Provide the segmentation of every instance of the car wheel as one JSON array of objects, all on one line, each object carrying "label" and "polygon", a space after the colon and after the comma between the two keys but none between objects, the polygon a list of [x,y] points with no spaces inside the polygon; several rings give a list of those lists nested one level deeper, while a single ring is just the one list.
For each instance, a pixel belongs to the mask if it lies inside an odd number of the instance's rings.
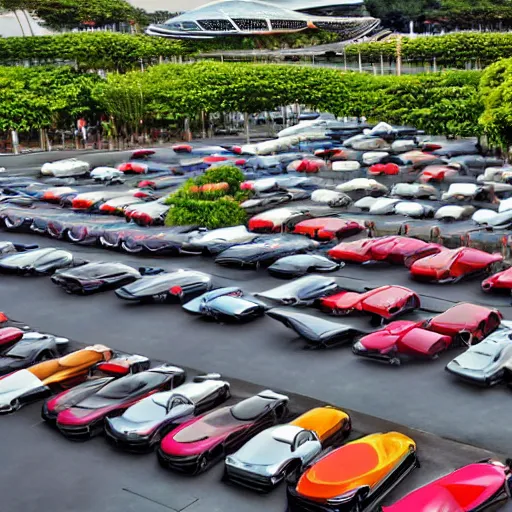
[{"label": "car wheel", "polygon": [[19,229],[22,225],[24,220],[20,219],[13,220],[7,216],[4,219],[5,227],[8,229]]},{"label": "car wheel", "polygon": [[203,472],[208,468],[209,462],[208,458],[206,454],[203,454],[198,460],[196,469],[195,474],[198,474]]},{"label": "car wheel", "polygon": [[100,236],[98,239],[101,246],[107,248],[111,248],[113,249],[118,247],[118,243],[112,243],[107,240],[104,236]]},{"label": "car wheel", "polygon": [[70,241],[74,243],[79,243],[83,241],[84,239],[85,238],[81,235],[83,234],[76,235],[71,231],[73,230],[67,230],[66,235],[69,241]]},{"label": "car wheel", "polygon": [[401,361],[398,357],[394,357],[389,360],[389,364],[392,366],[399,366],[401,365]]},{"label": "car wheel", "polygon": [[125,241],[122,241],[121,244],[121,249],[128,253],[132,254],[136,254],[141,252],[143,251],[143,247],[138,245],[134,247],[130,247]]},{"label": "car wheel", "polygon": [[37,362],[42,362],[47,361],[53,359],[52,355],[48,352],[45,351],[38,357]]}]

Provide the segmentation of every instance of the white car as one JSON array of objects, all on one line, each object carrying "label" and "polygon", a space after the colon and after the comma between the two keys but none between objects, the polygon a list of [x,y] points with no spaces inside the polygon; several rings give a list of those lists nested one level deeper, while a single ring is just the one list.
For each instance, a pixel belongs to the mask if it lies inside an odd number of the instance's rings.
[{"label": "white car", "polygon": [[348,206],[352,201],[350,197],[346,194],[342,192],[332,190],[324,189],[319,189],[312,192],[311,196],[311,200],[317,203],[326,204],[332,207],[341,207]]},{"label": "white car", "polygon": [[117,444],[129,448],[149,448],[156,443],[175,426],[183,423],[198,415],[202,414],[223,403],[230,397],[230,384],[222,379],[219,374],[209,374],[196,377],[193,382],[183,384],[172,390],[156,393],[138,402],[127,409],[121,416],[106,419],[106,435]]},{"label": "white car", "polygon": [[359,191],[363,191],[371,193],[376,193],[385,194],[388,192],[388,188],[374,179],[362,178],[356,178],[340,184],[336,186],[336,190],[342,192],[347,193]]},{"label": "white car", "polygon": [[468,218],[472,216],[475,211],[474,207],[469,205],[465,206],[453,205],[447,205],[438,209],[435,214],[433,218],[440,220],[460,220]]},{"label": "white car", "polygon": [[124,183],[125,179],[124,173],[114,168],[110,167],[98,167],[90,172],[90,177],[96,181],[100,182],[117,183]]},{"label": "white car", "polygon": [[132,220],[136,223],[140,225],[163,224],[168,211],[169,211],[170,206],[163,203],[166,199],[165,197],[154,201],[151,201],[140,204],[129,206],[125,211],[125,217]]},{"label": "white car", "polygon": [[90,166],[88,162],[82,161],[75,158],[70,159],[66,159],[53,162],[49,162],[42,165],[41,172],[42,175],[58,177],[62,177],[81,176],[86,174],[90,171]]}]

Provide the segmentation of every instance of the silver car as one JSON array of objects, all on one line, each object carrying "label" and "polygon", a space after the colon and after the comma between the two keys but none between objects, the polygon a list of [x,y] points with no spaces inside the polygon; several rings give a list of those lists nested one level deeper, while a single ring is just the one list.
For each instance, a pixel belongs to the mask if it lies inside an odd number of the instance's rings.
[{"label": "silver car", "polygon": [[176,426],[225,402],[230,396],[230,384],[222,380],[220,374],[208,374],[194,378],[193,382],[184,384],[171,391],[160,392],[145,398],[127,409],[121,416],[106,419],[105,431],[110,442],[118,446],[130,450],[149,450],[166,434]]},{"label": "silver car", "polygon": [[460,378],[478,384],[489,386],[497,384],[507,379],[512,373],[512,322],[508,321],[502,321],[500,327],[478,344],[470,346],[466,351],[447,364],[446,370]]},{"label": "silver car", "polygon": [[264,491],[270,490],[278,484],[291,473],[298,470],[306,465],[322,451],[322,445],[316,433],[296,425],[289,424],[275,426],[267,429],[254,437],[235,453],[227,457],[225,461],[225,479],[249,487]]}]

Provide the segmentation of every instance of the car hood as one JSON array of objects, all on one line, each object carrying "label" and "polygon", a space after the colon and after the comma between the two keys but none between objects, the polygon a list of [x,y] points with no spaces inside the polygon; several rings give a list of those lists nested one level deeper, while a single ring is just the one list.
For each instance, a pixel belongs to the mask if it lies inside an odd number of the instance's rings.
[{"label": "car hood", "polygon": [[92,279],[105,279],[123,273],[136,277],[140,277],[140,273],[132,267],[121,263],[99,262],[95,262],[71,269],[57,272],[56,271],[55,276],[64,278],[68,278],[81,280]]},{"label": "car hood", "polygon": [[22,253],[14,254],[2,258],[0,265],[5,268],[21,268],[33,266],[36,266],[58,260],[71,261],[72,259],[72,254],[67,251],[50,248],[45,248],[43,249],[38,249],[27,251]]},{"label": "car hood", "polygon": [[178,270],[179,271],[168,273],[164,273],[153,276],[143,277],[137,281],[120,289],[130,294],[143,296],[167,291],[174,286],[181,286],[196,282],[209,282],[211,277],[206,274],[194,271]]},{"label": "car hood", "polygon": [[454,362],[458,364],[462,368],[470,370],[479,371],[477,370],[483,371],[492,364],[493,358],[492,356],[474,351],[468,351],[455,358]]},{"label": "car hood", "polygon": [[0,405],[9,404],[12,400],[17,398],[27,392],[42,386],[43,386],[43,382],[27,370],[20,370],[0,380]]},{"label": "car hood", "polygon": [[[281,428],[281,426],[272,427],[259,434],[246,443],[242,448],[235,453],[232,457],[242,463],[252,465],[268,466],[280,463],[288,459],[291,455],[291,444],[277,441],[272,437],[275,430]],[[301,430],[299,427],[297,431]]]}]

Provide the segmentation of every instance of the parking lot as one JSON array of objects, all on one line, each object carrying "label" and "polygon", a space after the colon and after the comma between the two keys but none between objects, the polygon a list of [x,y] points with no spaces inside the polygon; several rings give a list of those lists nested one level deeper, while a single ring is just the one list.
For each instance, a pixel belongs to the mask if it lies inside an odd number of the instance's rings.
[{"label": "parking lot", "polygon": [[[165,361],[190,369],[188,373],[217,371],[232,383],[235,397],[244,397],[263,389],[285,392],[290,396],[292,413],[296,414],[320,404],[331,403],[351,412],[354,431],[351,438],[378,431],[399,430],[417,441],[422,467],[403,483],[388,501],[460,465],[494,455],[502,458],[511,451],[510,432],[512,413],[507,406],[512,390],[504,386],[482,389],[459,382],[444,371],[444,367],[459,351],[449,351],[436,361],[412,362],[397,368],[357,359],[347,346],[324,351],[307,350],[291,331],[267,317],[243,326],[216,324],[187,315],[177,304],[133,304],[118,300],[112,292],[83,297],[67,295],[46,277],[1,276],[0,308],[12,318],[21,321],[42,332],[49,332],[70,338],[78,345],[101,343],[121,351],[146,355],[156,362]],[[126,454],[114,450],[101,438],[82,443],[70,442],[41,422],[39,404],[34,404],[13,415],[0,418],[0,432],[5,442],[0,444],[0,455],[4,462],[2,503],[6,510],[105,511],[237,511],[284,510],[284,487],[262,496],[221,483],[221,464],[202,476],[190,478],[165,471],[157,465],[156,456]],[[409,286],[421,295],[425,308],[423,315],[435,314],[460,301],[467,301],[499,308],[506,319],[512,320],[510,297],[490,296],[481,293],[478,279],[442,286],[410,281],[406,269],[384,265],[364,266],[349,265],[333,274],[342,283],[360,287],[393,284]],[[137,257],[96,247],[84,247],[29,234],[0,232],[0,240],[65,248],[88,261],[121,261],[135,266],[148,265],[167,269],[188,268],[199,269],[213,275],[219,286],[236,285],[251,293],[265,290],[283,283],[263,270],[239,270],[221,267],[204,257],[157,258]],[[353,322],[368,322],[357,318]]]}]

